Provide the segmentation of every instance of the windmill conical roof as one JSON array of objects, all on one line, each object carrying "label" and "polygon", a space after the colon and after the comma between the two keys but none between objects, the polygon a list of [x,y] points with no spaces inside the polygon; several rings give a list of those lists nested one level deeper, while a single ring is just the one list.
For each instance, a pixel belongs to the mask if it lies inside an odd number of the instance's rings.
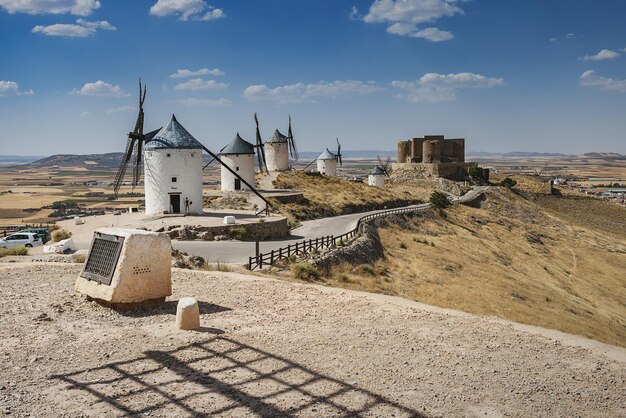
[{"label": "windmill conical roof", "polygon": [[270,138],[266,143],[286,143],[288,139],[288,138],[277,129],[276,129],[273,134]]},{"label": "windmill conical roof", "polygon": [[318,160],[332,160],[337,159],[337,158],[336,154],[332,153],[327,148],[323,153],[318,156]]},{"label": "windmill conical roof", "polygon": [[369,174],[372,175],[384,175],[385,173],[383,169],[379,166],[377,165],[371,170]]},{"label": "windmill conical roof", "polygon": [[255,153],[254,149],[254,145],[248,142],[241,138],[238,132],[234,139],[222,150],[220,154],[224,155],[235,154],[253,154]]},{"label": "windmill conical roof", "polygon": [[162,128],[151,138],[148,136],[153,134],[151,132],[145,136],[146,140],[145,149],[203,149],[202,144],[198,141],[179,123],[174,114],[169,122],[166,126]]}]

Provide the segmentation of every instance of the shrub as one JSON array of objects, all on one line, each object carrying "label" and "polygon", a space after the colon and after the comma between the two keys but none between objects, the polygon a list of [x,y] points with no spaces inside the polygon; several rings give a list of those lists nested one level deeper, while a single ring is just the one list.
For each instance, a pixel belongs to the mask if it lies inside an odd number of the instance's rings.
[{"label": "shrub", "polygon": [[248,234],[248,230],[244,227],[235,227],[230,230],[230,232],[232,236],[235,240],[241,240],[239,241],[245,240]]},{"label": "shrub", "polygon": [[507,187],[505,188],[511,189],[517,185],[517,181],[514,180],[509,177],[507,177],[500,182],[500,186]]},{"label": "shrub", "polygon": [[86,259],[86,256],[83,254],[76,254],[72,256],[72,259],[74,263],[84,263]]},{"label": "shrub", "polygon": [[54,231],[59,230],[60,228],[60,226],[56,224],[53,224],[48,227],[48,228],[51,233]]},{"label": "shrub", "polygon": [[444,193],[438,191],[434,191],[431,195],[430,199],[429,200],[433,208],[440,210],[442,210],[451,206],[453,204],[448,200],[448,196]]},{"label": "shrub", "polygon": [[19,247],[5,248],[0,248],[0,257],[7,256],[19,256],[28,255],[28,250],[26,247],[20,246]]},{"label": "shrub", "polygon": [[58,210],[62,210],[70,208],[77,208],[78,206],[78,202],[74,200],[65,200],[61,201],[56,201],[52,203],[51,208],[54,209]]},{"label": "shrub", "polygon": [[72,235],[72,233],[64,229],[61,229],[53,231],[52,236],[52,241],[54,242],[58,242],[62,240],[70,238]]},{"label": "shrub", "polygon": [[403,242],[401,242],[399,246],[402,249],[407,249],[407,245]]},{"label": "shrub", "polygon": [[309,281],[319,279],[320,277],[320,273],[314,266],[310,264],[305,262],[301,262],[291,266],[292,275],[296,278]]}]

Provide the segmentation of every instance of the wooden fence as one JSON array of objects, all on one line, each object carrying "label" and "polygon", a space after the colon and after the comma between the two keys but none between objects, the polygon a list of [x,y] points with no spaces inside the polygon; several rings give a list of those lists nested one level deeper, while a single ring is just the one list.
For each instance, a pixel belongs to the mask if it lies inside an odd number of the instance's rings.
[{"label": "wooden fence", "polygon": [[338,236],[330,235],[318,238],[306,240],[264,253],[251,257],[245,267],[249,270],[261,269],[265,267],[273,265],[280,260],[295,256],[309,253],[315,250],[333,247],[346,242],[359,234],[364,223],[370,220],[391,215],[409,213],[426,209],[431,206],[417,206],[386,210],[364,216],[359,219],[355,228],[348,232]]}]

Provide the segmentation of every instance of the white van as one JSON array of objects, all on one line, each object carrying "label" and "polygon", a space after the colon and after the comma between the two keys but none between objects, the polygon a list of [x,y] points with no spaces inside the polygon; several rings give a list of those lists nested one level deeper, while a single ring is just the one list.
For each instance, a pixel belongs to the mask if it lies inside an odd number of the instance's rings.
[{"label": "white van", "polygon": [[32,247],[42,245],[42,239],[35,233],[24,232],[20,232],[8,236],[0,240],[0,248],[9,248],[21,246],[28,247]]}]

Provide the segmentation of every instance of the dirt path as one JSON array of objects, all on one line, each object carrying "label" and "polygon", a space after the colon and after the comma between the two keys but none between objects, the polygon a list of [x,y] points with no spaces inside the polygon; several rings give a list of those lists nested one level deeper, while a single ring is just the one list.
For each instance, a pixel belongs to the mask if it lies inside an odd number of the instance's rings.
[{"label": "dirt path", "polygon": [[[270,280],[235,274],[173,270],[174,295],[161,309],[116,313],[74,294],[73,285],[79,265],[0,263],[0,412],[13,416],[186,416],[209,414],[228,416],[560,416],[626,416],[626,350],[571,335],[440,309],[398,298]],[[197,332],[183,332],[172,329],[177,298],[194,295],[201,303],[203,329]]]}]

